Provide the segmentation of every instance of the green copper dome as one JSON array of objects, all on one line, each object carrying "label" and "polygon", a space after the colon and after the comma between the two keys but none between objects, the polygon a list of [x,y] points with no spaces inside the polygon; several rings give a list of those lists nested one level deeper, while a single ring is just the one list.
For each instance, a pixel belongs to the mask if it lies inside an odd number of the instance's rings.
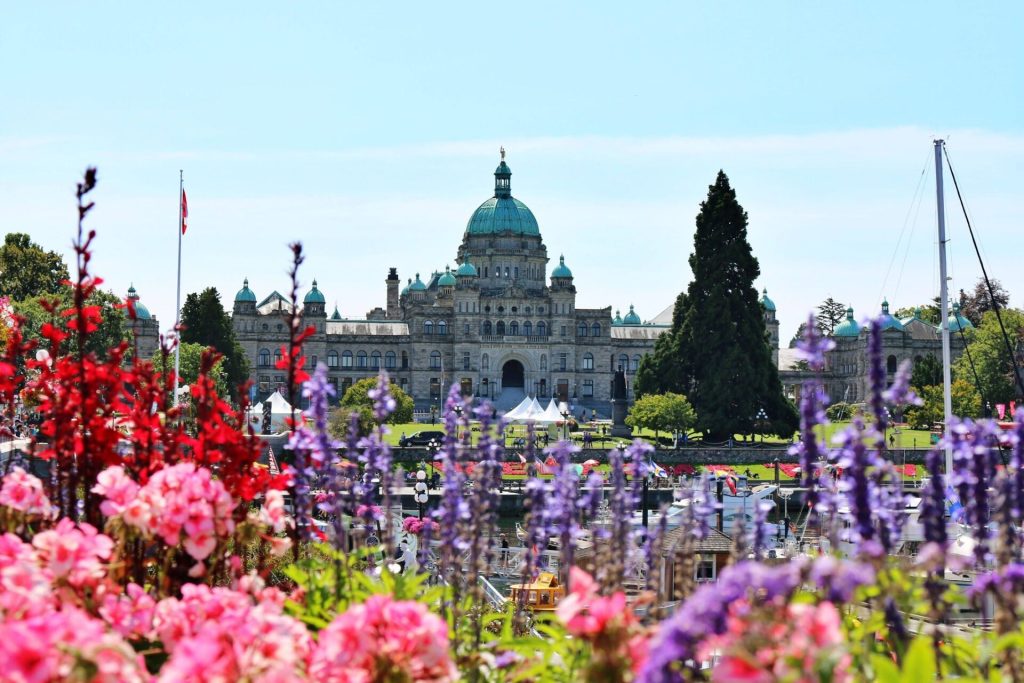
[{"label": "green copper dome", "polygon": [[639,316],[635,312],[632,303],[629,308],[629,312],[624,317],[622,320],[622,325],[641,325],[642,322]]},{"label": "green copper dome", "polygon": [[325,297],[318,289],[316,280],[314,279],[312,283],[312,288],[305,296],[303,300],[304,304],[312,304],[314,303],[325,304]]},{"label": "green copper dome", "polygon": [[338,309],[337,305],[335,305],[334,310],[330,318],[332,320],[342,320],[342,318]]},{"label": "green copper dome", "polygon": [[416,273],[415,279],[408,287],[408,292],[426,291],[427,288],[425,284],[421,281],[419,273]]},{"label": "green copper dome", "polygon": [[902,323],[890,314],[889,309],[889,304],[887,300],[883,300],[882,307],[882,313],[879,319],[881,326],[881,331],[892,329],[900,331],[906,331]]},{"label": "green copper dome", "polygon": [[760,301],[766,311],[776,311],[776,306],[772,300],[768,297],[767,292],[765,287],[762,292],[762,296]]},{"label": "green copper dome", "polygon": [[970,320],[960,314],[960,305],[957,301],[953,305],[951,314],[948,319],[948,325],[951,332],[955,332],[961,330],[973,329],[974,327]]},{"label": "green copper dome", "polygon": [[564,255],[560,255],[559,265],[555,267],[551,274],[551,278],[573,278],[572,272],[565,264]]},{"label": "green copper dome", "polygon": [[511,196],[510,185],[511,172],[504,160],[504,149],[501,150],[502,160],[495,172],[495,195],[481,204],[468,221],[466,231],[470,235],[506,234],[531,235],[540,236],[538,224],[530,209],[524,204]]},{"label": "green copper dome", "polygon": [[407,283],[407,285],[401,290],[400,295],[403,296],[407,294],[408,293],[412,283],[412,278],[408,278]]},{"label": "green copper dome", "polygon": [[437,283],[439,287],[450,287],[456,285],[456,280],[455,276],[451,273],[450,268],[446,266],[446,272],[439,277]]},{"label": "green copper dome", "polygon": [[833,336],[838,337],[857,337],[860,333],[860,327],[854,319],[854,312],[851,306],[846,309],[846,320],[835,327],[833,331]]},{"label": "green copper dome", "polygon": [[478,275],[477,269],[467,260],[460,265],[456,272],[457,277],[477,277]]},{"label": "green copper dome", "polygon": [[622,318],[618,309],[616,309],[616,313],[613,319],[612,324],[617,326],[623,324]]},{"label": "green copper dome", "polygon": [[245,278],[243,284],[243,288],[236,293],[235,302],[245,302],[256,303],[257,299],[255,294],[249,288],[248,278]]},{"label": "green copper dome", "polygon": [[135,310],[136,320],[151,320],[152,316],[147,307],[139,301],[139,297],[132,283],[128,290],[128,299],[133,301],[133,305]]}]

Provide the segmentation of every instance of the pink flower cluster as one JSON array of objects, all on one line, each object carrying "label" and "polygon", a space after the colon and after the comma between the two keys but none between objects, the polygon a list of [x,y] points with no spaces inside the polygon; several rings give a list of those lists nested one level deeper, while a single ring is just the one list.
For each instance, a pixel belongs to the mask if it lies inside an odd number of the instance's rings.
[{"label": "pink flower cluster", "polygon": [[845,650],[839,611],[831,602],[823,602],[816,605],[803,603],[752,610],[744,600],[731,606],[726,634],[709,638],[703,642],[700,651],[701,660],[718,654],[719,662],[712,672],[712,681],[741,681],[749,683],[772,683],[776,681],[816,681],[820,672],[827,671],[834,683],[852,682],[850,654]]},{"label": "pink flower cluster", "polygon": [[602,666],[639,671],[648,657],[648,640],[631,608],[627,606],[625,595],[621,590],[610,596],[603,596],[598,593],[598,588],[592,577],[585,571],[574,566],[570,568],[570,578],[571,592],[557,606],[556,613],[570,634],[592,643],[595,649],[594,660]]},{"label": "pink flower cluster", "polygon": [[439,530],[439,525],[431,519],[420,519],[416,517],[410,516],[403,519],[402,527],[405,532],[418,536],[428,530],[432,538],[436,538]]},{"label": "pink flower cluster", "polygon": [[28,515],[36,515],[48,518],[53,516],[53,508],[43,489],[43,485],[40,479],[18,467],[14,467],[3,479],[0,489],[0,506],[4,506]]},{"label": "pink flower cluster", "polygon": [[36,534],[32,542],[36,552],[36,560],[52,581],[65,583],[75,588],[93,587],[99,584],[106,576],[106,561],[110,558],[114,545],[111,538],[98,532],[95,528],[86,523],[76,524],[67,518],[62,518],[53,529]]},{"label": "pink flower cluster", "polygon": [[142,488],[129,477],[120,466],[111,467],[101,472],[92,491],[104,496],[106,500],[101,505],[101,511],[108,516],[120,516],[126,524],[138,529],[147,535],[160,537],[169,547],[180,544],[189,555],[200,562],[206,559],[216,547],[218,540],[229,536],[234,530],[233,511],[234,501],[221,482],[213,478],[209,470],[191,463],[183,463],[158,470]]},{"label": "pink flower cluster", "polygon": [[389,595],[374,595],[363,604],[353,605],[319,633],[319,645],[311,659],[309,671],[311,679],[322,681],[362,682],[400,680],[421,683],[441,683],[457,680],[458,672],[450,657],[446,623],[423,605],[413,601],[393,601]]},{"label": "pink flower cluster", "polygon": [[34,548],[13,534],[8,533],[0,536],[0,618],[15,618],[19,619],[43,613],[51,609],[52,589],[50,578],[38,565]]}]

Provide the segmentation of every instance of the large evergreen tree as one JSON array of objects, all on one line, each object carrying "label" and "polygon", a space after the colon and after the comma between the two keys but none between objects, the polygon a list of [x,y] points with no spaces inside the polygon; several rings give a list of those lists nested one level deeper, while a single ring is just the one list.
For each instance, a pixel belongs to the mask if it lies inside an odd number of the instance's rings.
[{"label": "large evergreen tree", "polygon": [[698,415],[698,424],[707,440],[723,440],[737,433],[752,433],[757,412],[764,410],[772,424],[769,431],[785,436],[794,433],[798,420],[795,407],[784,397],[777,369],[773,364],[764,322],[764,315],[754,283],[759,274],[759,266],[747,239],[747,215],[739,203],[726,175],[720,171],[696,219],[695,245],[689,261],[694,278],[688,288],[686,309],[679,332],[678,349],[687,369],[684,386],[674,389],[689,397]]},{"label": "large evergreen tree", "polygon": [[834,331],[835,327],[841,323],[846,319],[846,306],[830,297],[829,297],[818,306],[818,313],[817,320],[821,329],[827,334],[831,335]]},{"label": "large evergreen tree", "polygon": [[652,353],[644,355],[641,359],[634,382],[634,392],[637,398],[650,394],[662,394],[673,391],[679,391],[685,384],[689,373],[684,357],[679,348],[680,331],[687,307],[687,296],[685,291],[677,296],[674,308],[671,328],[657,339]]},{"label": "large evergreen tree", "polygon": [[182,342],[193,343],[213,348],[224,356],[222,364],[229,390],[233,399],[238,400],[238,387],[249,377],[249,366],[243,350],[234,335],[231,319],[221,304],[220,295],[216,288],[209,287],[197,294],[189,293],[182,308],[181,318],[184,329],[181,334]]}]

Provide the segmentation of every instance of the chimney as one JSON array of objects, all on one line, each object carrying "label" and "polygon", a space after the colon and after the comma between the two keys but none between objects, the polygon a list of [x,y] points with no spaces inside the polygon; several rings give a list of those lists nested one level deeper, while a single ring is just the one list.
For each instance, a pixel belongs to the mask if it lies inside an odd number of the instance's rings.
[{"label": "chimney", "polygon": [[386,303],[386,315],[388,319],[397,319],[401,317],[399,306],[399,278],[397,272],[397,268],[391,266],[386,281],[387,292]]}]

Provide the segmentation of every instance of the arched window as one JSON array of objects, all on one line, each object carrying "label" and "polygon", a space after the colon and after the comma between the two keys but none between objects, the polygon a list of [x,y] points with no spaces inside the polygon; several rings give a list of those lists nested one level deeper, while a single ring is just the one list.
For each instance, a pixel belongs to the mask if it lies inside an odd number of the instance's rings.
[{"label": "arched window", "polygon": [[437,326],[439,335],[447,335],[447,325],[446,321],[442,320],[443,321],[439,321]]},{"label": "arched window", "polygon": [[547,335],[547,328],[546,323],[542,321],[537,323],[537,335],[542,337]]},{"label": "arched window", "polygon": [[333,350],[328,352],[327,359],[329,368],[337,368],[339,364],[339,354]]},{"label": "arched window", "polygon": [[498,321],[496,325],[496,335],[501,336],[505,335],[505,325],[504,321]]},{"label": "arched window", "polygon": [[631,372],[636,372],[641,358],[639,355],[635,355],[630,359],[629,370]]},{"label": "arched window", "polygon": [[519,331],[518,322],[512,321],[509,325],[509,334],[514,336],[518,335]]},{"label": "arched window", "polygon": [[546,354],[542,354],[540,358],[540,372],[547,372],[547,358]]},{"label": "arched window", "polygon": [[375,370],[380,368],[381,353],[375,351],[371,353],[370,362],[370,367]]},{"label": "arched window", "polygon": [[614,368],[618,371],[620,369],[624,371],[628,370],[629,360],[628,356],[625,354],[621,354],[618,359],[618,367]]},{"label": "arched window", "polygon": [[342,354],[342,367],[347,368],[351,368],[353,365],[353,355],[351,351],[346,350]]},{"label": "arched window", "polygon": [[387,351],[384,357],[385,368],[390,369],[394,369],[396,366],[396,356],[395,352]]},{"label": "arched window", "polygon": [[585,353],[582,359],[582,370],[594,370],[594,356],[590,353]]},{"label": "arched window", "polygon": [[481,333],[484,335],[492,335],[492,324],[490,320],[485,320],[482,325]]},{"label": "arched window", "polygon": [[259,358],[258,365],[264,367],[269,367],[271,363],[271,354],[269,350],[264,348],[259,351]]},{"label": "arched window", "polygon": [[282,355],[280,349],[278,349],[274,351],[274,362],[275,366],[281,361],[282,357]]},{"label": "arched window", "polygon": [[591,336],[596,337],[601,337],[601,326],[598,322],[594,322],[591,328]]},{"label": "arched window", "polygon": [[434,350],[430,355],[430,369],[439,369],[442,367],[441,360],[441,352]]},{"label": "arched window", "polygon": [[488,354],[483,354],[481,357],[481,370],[489,370],[489,358]]},{"label": "arched window", "polygon": [[425,335],[433,335],[433,322],[428,320],[423,322],[423,331]]},{"label": "arched window", "polygon": [[532,323],[526,320],[523,324],[523,336],[532,336]]},{"label": "arched window", "polygon": [[588,325],[584,322],[579,322],[577,333],[579,337],[584,337],[588,336],[588,329],[589,331]]},{"label": "arched window", "polygon": [[269,326],[267,323],[263,323],[262,326],[261,325],[263,331],[267,331],[269,330]]},{"label": "arched window", "polygon": [[365,368],[367,365],[367,355],[365,351],[358,351],[356,357],[357,363],[357,367],[361,368]]},{"label": "arched window", "polygon": [[897,359],[895,355],[890,355],[887,359],[887,373],[895,373],[898,367],[898,363]]}]

